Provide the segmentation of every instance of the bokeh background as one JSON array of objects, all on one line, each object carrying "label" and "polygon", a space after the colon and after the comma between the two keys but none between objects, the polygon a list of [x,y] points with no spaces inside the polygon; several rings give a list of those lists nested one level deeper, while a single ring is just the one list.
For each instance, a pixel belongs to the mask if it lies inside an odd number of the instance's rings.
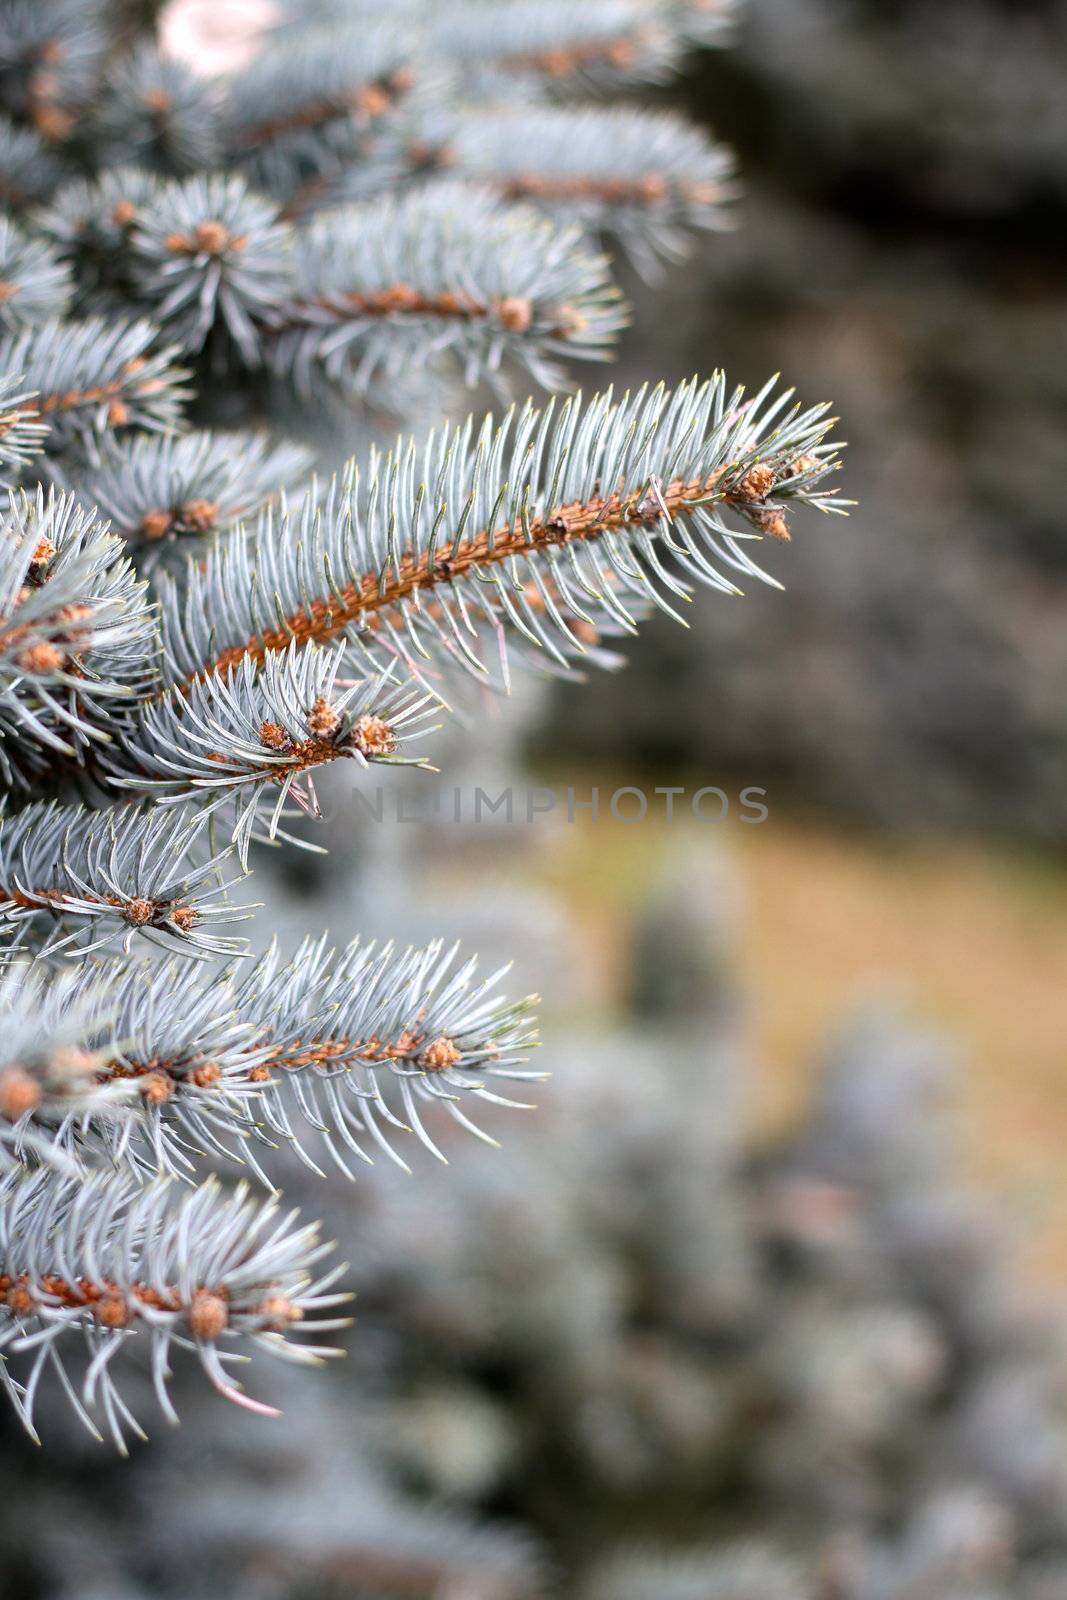
[{"label": "bokeh background", "polygon": [[1067,1098],[1063,988],[1067,959],[1067,569],[1062,441],[1067,413],[1067,7],[1059,0],[751,0],[732,49],[701,54],[661,96],[737,148],[745,188],[732,233],[711,237],[660,284],[625,283],[637,312],[623,345],[619,382],[725,368],[750,383],[779,368],[806,398],[832,397],[850,443],[845,484],[859,504],[849,523],[808,520],[769,563],[788,590],[700,600],[688,633],[658,620],[633,645],[627,670],[580,687],[523,687],[495,721],[449,735],[449,782],[488,788],[701,785],[767,790],[765,824],[670,822],[655,804],[641,825],[546,814],[535,827],[372,824],[334,787],[327,858],[265,861],[268,932],[457,934],[484,954],[515,953],[514,987],[545,994],[543,1065],[553,1074],[532,1116],[500,1115],[501,1151],[451,1147],[448,1171],[424,1158],[411,1177],[378,1168],[349,1188],[291,1175],[291,1190],[338,1238],[358,1295],[348,1362],[327,1376],[270,1374],[287,1415],[274,1427],[228,1412],[191,1381],[179,1395],[186,1426],[119,1464],[53,1417],[64,1447],[40,1455],[3,1422],[3,1591],[15,1600],[305,1600],[535,1600],[1061,1600],[1067,1593]]}]

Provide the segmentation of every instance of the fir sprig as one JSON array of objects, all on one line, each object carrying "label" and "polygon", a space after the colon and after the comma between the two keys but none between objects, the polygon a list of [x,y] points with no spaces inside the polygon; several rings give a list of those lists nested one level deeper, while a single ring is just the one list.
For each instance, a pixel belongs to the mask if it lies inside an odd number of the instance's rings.
[{"label": "fir sprig", "polygon": [[92,959],[59,973],[15,965],[0,990],[0,1018],[7,1018],[0,1070],[0,1113],[17,1156],[128,1166],[134,1174],[194,1177],[203,1157],[243,1161],[268,1188],[273,1186],[262,1164],[266,1149],[290,1145],[310,1167],[315,1165],[307,1146],[322,1146],[347,1176],[352,1155],[366,1163],[382,1152],[407,1169],[391,1141],[413,1135],[442,1160],[440,1123],[449,1120],[486,1142],[495,1143],[468,1115],[472,1104],[526,1108],[504,1092],[509,1084],[540,1082],[546,1075],[526,1065],[537,1040],[534,995],[514,1002],[498,991],[507,966],[487,975],[440,940],[409,950],[357,940],[337,951],[323,938],[305,941],[288,961],[274,944],[260,959],[219,966],[131,959],[106,964]]},{"label": "fir sprig", "polygon": [[665,261],[680,259],[693,250],[693,232],[730,226],[729,202],[736,197],[733,154],[677,115],[623,107],[558,106],[482,108],[461,118],[446,132],[442,155],[454,171],[484,184],[503,197],[527,201],[562,221],[574,222],[590,233],[610,235],[648,277]]},{"label": "fir sprig", "polygon": [[754,537],[789,538],[787,512],[796,504],[837,512],[845,507],[826,482],[838,466],[837,447],[825,441],[833,421],[825,404],[803,411],[770,384],[748,401],[720,375],[707,382],[644,390],[616,401],[609,390],[583,405],[578,397],[466,425],[372,459],[365,478],[355,469],[320,502],[309,499],[292,513],[265,513],[251,542],[230,542],[162,590],[166,670],[175,681],[190,681],[299,642],[355,639],[372,659],[402,658],[413,671],[441,656],[484,674],[484,641],[514,636],[550,665],[567,669],[576,654],[592,653],[602,635],[633,631],[640,611],[652,603],[673,614],[696,582],[736,594],[735,576],[769,580],[744,549]]},{"label": "fir sprig", "polygon": [[200,958],[234,954],[244,944],[211,932],[213,924],[246,920],[247,911],[226,899],[238,876],[228,869],[232,846],[211,852],[204,839],[205,819],[194,812],[129,805],[100,812],[54,802],[33,804],[0,819],[0,930],[29,935],[49,953],[82,957],[99,948],[116,944],[127,951],[137,937],[171,952]]},{"label": "fir sprig", "polygon": [[153,42],[145,42],[119,59],[110,72],[93,129],[104,165],[134,162],[166,175],[180,176],[214,167],[220,154],[218,91],[215,84],[192,71],[187,65],[162,54]]},{"label": "fir sprig", "polygon": [[350,760],[365,768],[377,764],[423,765],[424,757],[410,749],[409,741],[426,731],[426,720],[440,709],[437,699],[414,684],[393,682],[393,666],[368,680],[339,681],[346,649],[298,648],[295,641],[287,650],[270,654],[261,664],[247,657],[234,671],[214,673],[139,709],[110,764],[110,782],[168,805],[196,798],[202,817],[221,811],[232,816],[232,837],[243,865],[256,832],[275,840],[287,813],[319,814],[313,779],[316,770],[337,761]]},{"label": "fir sprig", "polygon": [[225,117],[225,131],[229,152],[244,165],[252,182],[258,182],[264,163],[280,183],[283,168],[288,170],[290,188],[295,188],[319,162],[313,147],[339,127],[378,139],[389,136],[390,124],[403,117],[418,80],[412,65],[417,45],[409,24],[395,16],[360,24],[303,29],[294,37],[270,41],[245,71],[231,83]]},{"label": "fir sprig", "polygon": [[109,741],[108,707],[147,692],[154,682],[158,649],[155,616],[145,585],[126,558],[122,542],[70,495],[46,494],[39,486],[35,495],[13,494],[0,521],[0,773],[6,786],[28,786],[43,775],[58,756],[80,758],[91,744]]},{"label": "fir sprig", "polygon": [[116,429],[131,427],[150,430],[172,428],[179,423],[186,392],[183,386],[186,373],[174,364],[175,347],[157,347],[158,331],[150,322],[96,319],[69,323],[52,319],[0,339],[0,373],[20,373],[26,387],[35,391],[34,407],[39,418],[48,424],[47,448],[53,451]]},{"label": "fir sprig", "polygon": [[0,328],[10,330],[31,325],[51,317],[60,317],[67,313],[73,290],[69,266],[59,260],[47,243],[27,236],[8,218],[0,216]]},{"label": "fir sprig", "polygon": [[494,8],[491,19],[482,0],[461,0],[455,5],[433,8],[427,20],[430,50],[462,64],[467,75],[481,76],[481,93],[502,98],[506,87],[524,79],[532,86],[563,90],[613,89],[630,82],[651,82],[663,80],[678,63],[683,41],[662,0],[585,0],[579,8],[565,0],[511,0],[507,5]]},{"label": "fir sprig", "polygon": [[138,209],[137,221],[130,238],[131,274],[135,291],[167,335],[187,351],[199,351],[214,328],[225,329],[246,363],[253,364],[259,359],[263,326],[275,319],[278,307],[293,291],[292,232],[279,220],[276,206],[250,191],[241,177],[209,175],[169,183]]},{"label": "fir sprig", "polygon": [[122,164],[92,179],[74,178],[60,186],[47,205],[35,212],[32,221],[62,259],[70,263],[75,270],[76,309],[81,315],[128,312],[132,291],[130,238],[143,207],[158,195],[161,185],[159,178],[139,167]]},{"label": "fir sprig", "polygon": [[[314,1225],[296,1225],[296,1213],[279,1215],[277,1200],[253,1201],[242,1188],[227,1196],[214,1179],[182,1193],[163,1179],[146,1187],[105,1173],[69,1180],[46,1173],[11,1175],[0,1184],[0,1287],[0,1381],[35,1440],[35,1395],[44,1374],[57,1378],[80,1421],[99,1439],[98,1419],[123,1454],[127,1435],[145,1436],[118,1389],[112,1369],[130,1344],[146,1346],[156,1398],[167,1419],[177,1421],[166,1387],[175,1348],[194,1352],[214,1388],[246,1409],[273,1416],[277,1411],[248,1396],[228,1369],[245,1349],[258,1347],[288,1359],[313,1364],[339,1351],[301,1340],[341,1328],[348,1320],[324,1315],[349,1297],[329,1292],[338,1270],[319,1276],[321,1259],[332,1247],[320,1242]],[[76,1383],[67,1369],[71,1358],[81,1366]]]},{"label": "fir sprig", "polygon": [[150,568],[160,557],[173,557],[255,515],[286,491],[292,491],[309,476],[314,458],[311,452],[289,442],[275,442],[267,433],[194,431],[184,434],[136,434],[129,438],[103,437],[91,458],[59,463],[55,470],[85,504],[92,504],[136,552],[139,565]]},{"label": "fir sprig", "polygon": [[444,355],[455,361],[469,386],[507,366],[523,370],[544,387],[559,386],[563,376],[553,356],[603,359],[624,319],[605,259],[587,249],[577,229],[554,226],[530,209],[506,204],[469,186],[445,181],[397,199],[386,199],[324,215],[299,233],[295,294],[282,313],[283,329],[272,346],[271,364],[306,392],[325,377],[345,390],[364,391],[373,380],[389,382],[420,357]]},{"label": "fir sprig", "polygon": [[340,952],[330,949],[324,939],[306,941],[286,965],[275,947],[246,973],[239,992],[239,1004],[250,1015],[267,1017],[270,1054],[265,1065],[279,1085],[280,1095],[262,1102],[268,1132],[303,1147],[293,1119],[318,1132],[333,1162],[349,1177],[351,1157],[368,1163],[376,1150],[408,1171],[391,1141],[398,1134],[414,1134],[432,1154],[445,1160],[432,1132],[434,1115],[446,1117],[485,1142],[495,1143],[462,1108],[469,1101],[528,1110],[491,1085],[541,1081],[546,1074],[526,1067],[527,1052],[538,1042],[532,1009],[537,996],[510,1002],[495,992],[511,963],[484,977],[478,973],[476,957],[458,962],[458,948],[437,940],[421,949],[354,940]]}]

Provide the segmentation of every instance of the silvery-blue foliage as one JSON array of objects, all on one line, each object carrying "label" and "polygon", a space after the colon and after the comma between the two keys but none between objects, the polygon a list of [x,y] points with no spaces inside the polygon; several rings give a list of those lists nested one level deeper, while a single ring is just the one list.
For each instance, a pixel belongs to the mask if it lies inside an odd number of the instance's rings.
[{"label": "silvery-blue foliage", "polygon": [[[454,668],[506,688],[509,651],[570,676],[581,659],[614,665],[610,643],[655,605],[675,615],[697,582],[734,594],[740,577],[761,577],[748,542],[785,536],[792,506],[840,511],[827,407],[801,408],[771,384],[748,401],[723,380],[531,403],[382,451],[352,445],[421,405],[441,415],[445,381],[568,390],[571,359],[605,359],[626,319],[601,241],[617,238],[643,268],[679,255],[694,232],[720,225],[730,157],[675,119],[634,108],[565,105],[565,99],[661,79],[693,41],[715,42],[733,6],[674,0],[432,5],[425,0],[325,0],[266,16],[244,62],[211,75],[166,53],[137,13],[96,0],[0,0],[0,195],[16,220],[0,221],[0,465],[8,482],[0,525],[0,774],[9,793],[0,826],[0,930],[5,934],[0,1085],[0,1379],[31,1432],[43,1381],[119,1444],[138,1429],[113,1380],[128,1346],[144,1346],[164,1412],[170,1349],[192,1346],[218,1390],[247,1405],[228,1364],[257,1343],[291,1352],[297,1322],[334,1304],[309,1271],[321,1251],[310,1231],[276,1227],[271,1209],[200,1182],[204,1161],[240,1165],[266,1186],[288,1151],[314,1173],[386,1157],[405,1172],[404,1140],[444,1159],[451,1124],[493,1145],[492,1107],[526,1106],[533,1014],[455,947],[317,937],[254,957],[232,927],[248,916],[234,894],[261,844],[292,840],[293,821],[317,813],[316,768],[424,762],[420,738],[446,707]],[[276,437],[283,414],[319,448],[316,454]],[[315,428],[325,418],[346,444],[332,455]]]}]

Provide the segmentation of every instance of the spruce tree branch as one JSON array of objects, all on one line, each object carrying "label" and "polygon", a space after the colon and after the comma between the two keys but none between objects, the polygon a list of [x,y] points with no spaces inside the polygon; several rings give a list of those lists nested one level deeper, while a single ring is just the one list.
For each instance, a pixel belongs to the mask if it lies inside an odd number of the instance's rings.
[{"label": "spruce tree branch", "polygon": [[394,200],[385,199],[331,213],[297,234],[296,294],[281,310],[270,362],[305,393],[324,378],[357,393],[430,355],[454,359],[468,385],[495,376],[501,366],[518,366],[549,388],[562,380],[554,356],[603,359],[625,319],[605,258],[589,251],[577,229],[555,226],[529,208],[507,204],[469,186],[445,180]]},{"label": "spruce tree branch", "polygon": [[692,251],[694,231],[730,227],[729,203],[738,195],[733,154],[676,115],[631,107],[548,106],[476,108],[440,130],[437,156],[452,172],[483,184],[505,198],[530,202],[562,222],[578,223],[586,232],[607,234],[617,241],[646,276],[653,276],[664,261],[677,260]]},{"label": "spruce tree branch", "polygon": [[214,674],[193,684],[187,693],[172,691],[161,701],[141,707],[106,766],[111,784],[169,805],[196,798],[201,817],[220,811],[225,821],[233,814],[232,838],[243,866],[253,837],[278,838],[284,817],[297,813],[320,815],[312,777],[316,770],[339,760],[352,761],[364,768],[379,764],[424,765],[424,758],[410,751],[410,740],[426,732],[426,719],[439,711],[439,702],[416,685],[394,683],[392,666],[369,680],[339,681],[346,648],[298,650],[296,643],[256,664],[247,658],[235,672]]},{"label": "spruce tree branch", "polygon": [[75,970],[52,974],[37,964],[17,963],[0,974],[0,1166],[52,1164],[76,1171],[66,1145],[65,1130],[91,1119],[102,1124],[114,1119],[133,1096],[133,1088],[102,1072],[104,1057],[92,1047],[107,1031],[107,1020],[114,1004],[105,981],[97,974],[90,984],[81,983]]},{"label": "spruce tree branch", "polygon": [[33,498],[21,492],[11,496],[0,526],[0,774],[8,786],[27,787],[55,764],[57,755],[80,760],[90,746],[111,739],[109,707],[117,700],[131,700],[148,692],[157,674],[158,641],[155,612],[118,539],[69,495],[47,494],[39,486]]},{"label": "spruce tree branch", "polygon": [[136,435],[128,439],[102,438],[91,459],[56,462],[52,474],[108,519],[112,530],[134,546],[142,568],[231,529],[242,520],[248,520],[309,477],[314,458],[311,452],[288,442],[274,443],[267,434],[195,431],[180,435]]},{"label": "spruce tree branch", "polygon": [[[636,608],[688,596],[689,580],[737,593],[728,571],[766,578],[742,547],[753,536],[789,537],[787,513],[794,504],[841,512],[825,481],[838,468],[837,449],[824,441],[832,423],[825,406],[787,411],[792,391],[772,397],[772,384],[748,402],[718,378],[614,399],[610,394],[510,414],[499,426],[490,415],[475,435],[472,425],[371,462],[365,483],[356,470],[319,505],[308,501],[294,516],[265,514],[256,532],[257,567],[253,571],[246,543],[232,543],[211,553],[201,569],[189,569],[183,590],[168,581],[163,590],[165,652],[170,677],[185,684],[297,643],[357,637],[368,650],[398,653],[413,668],[449,647],[475,671],[485,671],[469,642],[478,638],[478,619],[517,635],[558,665],[604,633],[633,630]],[[723,520],[727,513],[749,527],[747,535]]]},{"label": "spruce tree branch", "polygon": [[243,945],[210,932],[213,923],[245,921],[246,909],[228,903],[227,896],[236,879],[223,876],[232,845],[211,854],[204,838],[204,818],[188,811],[124,806],[96,813],[83,806],[36,803],[0,819],[0,928],[44,939],[44,953],[82,957],[99,948],[117,943],[127,951],[136,936],[173,953],[202,958],[239,953]]},{"label": "spruce tree branch", "polygon": [[376,1149],[407,1170],[391,1141],[397,1132],[414,1134],[438,1159],[445,1159],[433,1136],[433,1115],[445,1115],[484,1142],[494,1143],[463,1110],[465,1100],[521,1109],[527,1106],[498,1092],[492,1085],[541,1081],[546,1074],[526,1068],[526,1054],[537,1042],[533,995],[514,1003],[494,992],[509,966],[481,977],[475,957],[457,963],[458,946],[436,941],[424,948],[399,951],[391,944],[352,942],[339,953],[309,939],[286,966],[274,947],[242,979],[239,1003],[248,1014],[269,1017],[265,1070],[277,1079],[283,1094],[262,1103],[268,1132],[301,1148],[291,1114],[320,1134],[332,1161],[348,1176],[350,1158],[369,1163]]},{"label": "spruce tree branch", "polygon": [[258,961],[220,969],[186,963],[88,960],[62,973],[18,965],[0,983],[0,1014],[7,1042],[0,1050],[0,1146],[11,1144],[13,1160],[126,1166],[136,1175],[196,1176],[198,1155],[244,1162],[267,1187],[273,1187],[259,1160],[263,1147],[290,1144],[310,1167],[316,1165],[303,1146],[323,1142],[333,1161],[350,1177],[346,1156],[369,1162],[377,1150],[404,1166],[391,1140],[411,1133],[442,1160],[434,1122],[446,1118],[491,1144],[463,1108],[474,1103],[525,1108],[500,1090],[545,1078],[525,1063],[537,1040],[534,995],[512,1002],[497,991],[507,967],[485,976],[438,940],[419,950],[354,941],[338,952],[321,940],[306,941],[287,963],[274,945]]},{"label": "spruce tree branch", "polygon": [[64,322],[51,319],[0,339],[0,373],[22,373],[22,381],[36,393],[31,413],[48,426],[47,449],[57,449],[115,429],[130,427],[153,429],[174,427],[180,419],[186,373],[172,364],[175,348],[153,349],[158,332],[148,321],[108,321],[96,317],[82,322]]},{"label": "spruce tree branch", "polygon": [[[131,1341],[148,1349],[155,1396],[166,1418],[177,1420],[166,1389],[173,1349],[192,1350],[215,1389],[244,1408],[272,1416],[274,1409],[250,1398],[227,1368],[246,1348],[260,1348],[294,1361],[316,1364],[339,1350],[299,1341],[347,1326],[347,1319],[321,1315],[349,1297],[329,1292],[337,1271],[321,1275],[319,1263],[332,1246],[321,1244],[314,1226],[296,1226],[296,1212],[280,1218],[276,1200],[253,1202],[242,1188],[227,1196],[211,1178],[195,1191],[180,1193],[164,1179],[146,1186],[102,1173],[71,1181],[46,1173],[9,1175],[0,1185],[0,1379],[28,1431],[37,1439],[34,1418],[37,1384],[46,1370],[58,1378],[80,1421],[99,1438],[98,1419],[122,1454],[129,1434],[145,1437],[117,1388],[112,1368]],[[65,1364],[82,1352],[81,1369],[73,1382]]]}]

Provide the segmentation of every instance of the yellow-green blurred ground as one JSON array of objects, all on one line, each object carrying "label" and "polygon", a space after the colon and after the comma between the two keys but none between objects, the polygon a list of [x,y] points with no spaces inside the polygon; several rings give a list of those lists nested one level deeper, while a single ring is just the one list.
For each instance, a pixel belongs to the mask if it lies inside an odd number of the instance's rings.
[{"label": "yellow-green blurred ground", "polygon": [[[1067,1287],[1067,1051],[1063,979],[1067,971],[1067,868],[967,843],[894,846],[772,819],[762,827],[731,825],[714,831],[695,826],[685,844],[694,851],[726,850],[739,886],[736,967],[747,994],[755,1078],[752,1087],[753,1137],[762,1139],[798,1112],[820,1051],[860,1001],[887,992],[899,998],[907,1014],[934,1025],[956,1044],[961,1061],[961,1161],[966,1169],[1006,1198],[1019,1229],[1027,1268]],[[609,1006],[624,982],[628,911],[651,888],[686,836],[650,821],[634,829],[603,822],[560,830],[546,868],[556,889],[568,898],[582,933],[581,946],[591,988]]]}]

